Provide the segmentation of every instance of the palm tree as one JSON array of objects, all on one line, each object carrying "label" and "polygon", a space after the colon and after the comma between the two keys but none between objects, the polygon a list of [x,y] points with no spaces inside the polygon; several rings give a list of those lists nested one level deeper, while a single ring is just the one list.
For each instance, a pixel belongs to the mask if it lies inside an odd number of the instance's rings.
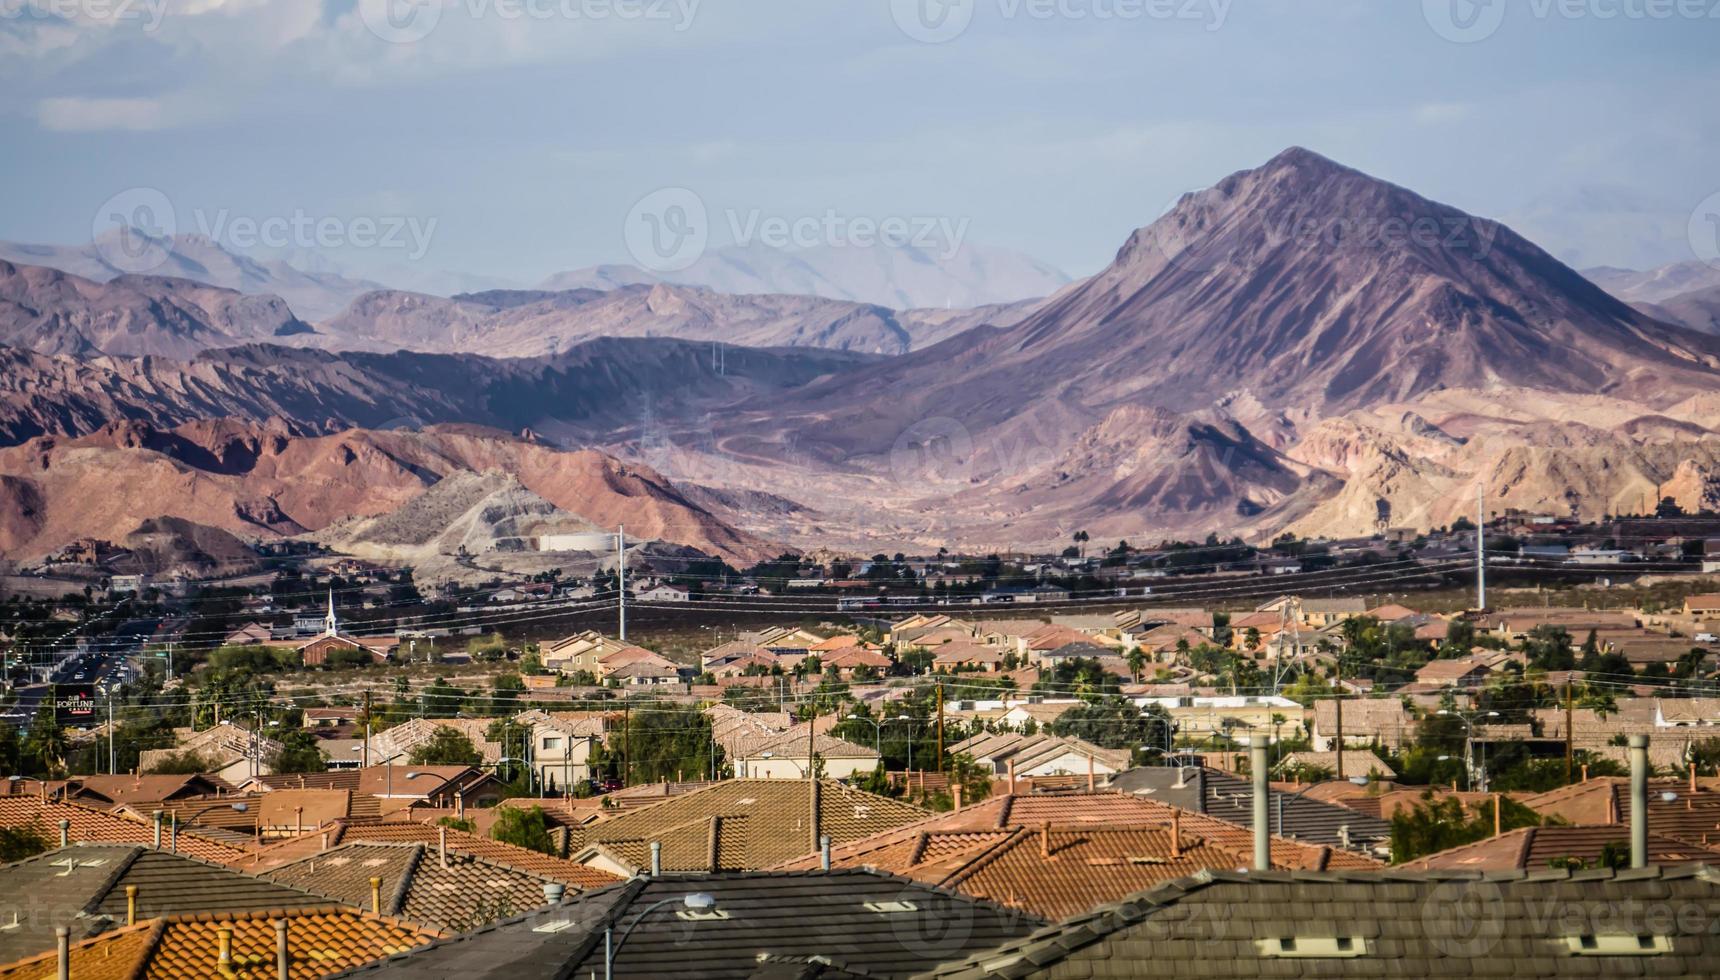
[{"label": "palm tree", "polygon": [[1085,556],[1085,545],[1090,539],[1088,532],[1081,530],[1073,534],[1072,539],[1079,548],[1080,557],[1084,560]]},{"label": "palm tree", "polygon": [[1134,682],[1139,683],[1141,675],[1148,658],[1145,652],[1138,646],[1134,646],[1127,655],[1127,662],[1132,674]]}]

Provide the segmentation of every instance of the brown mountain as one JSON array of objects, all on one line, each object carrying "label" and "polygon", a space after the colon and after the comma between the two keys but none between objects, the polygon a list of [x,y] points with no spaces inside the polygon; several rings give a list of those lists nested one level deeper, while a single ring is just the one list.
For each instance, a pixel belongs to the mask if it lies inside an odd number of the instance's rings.
[{"label": "brown mountain", "polygon": [[192,357],[202,350],[303,333],[311,329],[297,319],[278,296],[252,296],[184,279],[148,276],[123,276],[101,283],[48,268],[0,261],[0,343],[45,354]]},{"label": "brown mountain", "polygon": [[1652,304],[1644,303],[1638,305],[1646,313],[1664,321],[1678,324],[1692,330],[1712,335],[1720,335],[1720,284],[1677,294]]},{"label": "brown mountain", "polygon": [[411,427],[435,423],[474,423],[512,431],[530,430],[567,445],[603,441],[616,430],[642,427],[656,418],[695,417],[750,396],[789,389],[870,363],[865,355],[814,349],[731,349],[715,362],[707,345],[668,340],[604,339],[584,343],[553,359],[502,360],[466,355],[345,353],[255,345],[208,350],[185,362],[159,358],[51,357],[0,346],[0,444],[11,444],[42,434],[81,435],[118,420],[137,419],[165,428],[206,418],[288,419],[297,433],[325,432],[354,427]]},{"label": "brown mountain", "polygon": [[926,343],[921,334],[939,339],[949,334],[930,325],[914,333],[891,311],[880,306],[805,296],[773,295],[729,295],[701,288],[660,284],[623,286],[612,290],[496,291],[446,298],[386,290],[361,296],[347,310],[321,325],[328,336],[313,342],[333,347],[481,353],[500,357],[552,356],[595,337],[662,337],[754,347],[810,347],[895,355]]},{"label": "brown mountain", "polygon": [[798,432],[798,445],[838,457],[883,453],[919,419],[950,416],[973,432],[1032,428],[1056,430],[1097,423],[1114,407],[1129,404],[1188,410],[1240,401],[1299,422],[1447,388],[1532,388],[1672,400],[1715,384],[1720,344],[1657,322],[1609,295],[1506,227],[1465,214],[1298,148],[1183,199],[1165,217],[1134,234],[1108,269],[1060,293],[1015,327],[975,331],[774,404],[772,424]]},{"label": "brown mountain", "polygon": [[624,523],[640,540],[657,539],[743,560],[775,552],[765,542],[732,528],[693,503],[659,474],[592,450],[563,451],[500,433],[470,428],[432,428],[418,432],[351,430],[324,436],[304,436],[279,423],[197,422],[167,430],[127,421],[79,438],[43,437],[0,451],[0,555],[29,558],[49,553],[82,536],[118,541],[171,528],[194,540],[196,527],[262,540],[324,529],[339,521],[387,514],[412,502],[447,477],[495,471],[508,472],[524,488],[574,518],[602,528]]}]

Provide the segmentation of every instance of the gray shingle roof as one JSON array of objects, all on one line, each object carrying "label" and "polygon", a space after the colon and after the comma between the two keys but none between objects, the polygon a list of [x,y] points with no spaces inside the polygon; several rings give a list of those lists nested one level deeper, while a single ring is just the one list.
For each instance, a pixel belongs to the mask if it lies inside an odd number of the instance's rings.
[{"label": "gray shingle roof", "polygon": [[125,924],[127,909],[126,886],[137,885],[138,920],[168,915],[319,907],[333,904],[327,897],[187,857],[132,845],[77,844],[0,867],[0,963],[10,963],[54,948],[56,926],[70,926],[74,942]]},{"label": "gray shingle roof", "polygon": [[[1685,868],[1611,872],[1410,873],[1210,872],[1165,885],[921,975],[941,978],[1190,977],[1509,976],[1515,980],[1573,976],[1715,976],[1720,962],[1720,935],[1712,929],[1720,912],[1720,878],[1711,868]],[[1595,955],[1615,942],[1615,955]]]},{"label": "gray shingle roof", "polygon": [[[1236,825],[1252,827],[1252,787],[1249,780],[1212,768],[1139,767],[1111,778],[1110,787],[1202,813]],[[1352,809],[1274,789],[1269,791],[1268,820],[1272,834],[1340,848],[1347,834],[1350,850],[1367,851],[1372,843],[1390,839],[1391,822]]]},{"label": "gray shingle roof", "polygon": [[[603,975],[604,926],[614,919],[616,938],[639,922],[615,954],[615,977],[749,978],[769,962],[818,957],[836,969],[822,975],[904,976],[1028,934],[1044,920],[893,876],[863,871],[754,872],[639,879],[583,895],[561,906],[427,947],[349,974],[354,977],[410,977],[420,980],[493,977],[526,980]],[[706,917],[687,917],[679,899],[694,893],[709,894],[716,902]]]}]

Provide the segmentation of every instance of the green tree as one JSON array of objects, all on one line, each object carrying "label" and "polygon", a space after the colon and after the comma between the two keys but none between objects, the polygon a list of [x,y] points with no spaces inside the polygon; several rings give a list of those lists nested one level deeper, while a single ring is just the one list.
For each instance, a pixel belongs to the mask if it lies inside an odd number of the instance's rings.
[{"label": "green tree", "polygon": [[468,737],[456,729],[449,727],[438,727],[430,739],[414,748],[408,757],[412,765],[453,765],[476,766],[482,762],[481,754]]},{"label": "green tree", "polygon": [[[1420,857],[1484,839],[1492,835],[1494,826],[1493,801],[1489,800],[1479,806],[1471,819],[1456,796],[1449,796],[1437,800],[1430,789],[1423,794],[1422,801],[1394,815],[1392,819],[1391,846],[1393,863],[1398,864],[1414,860]],[[1541,825],[1541,819],[1534,811],[1505,797],[1497,797],[1504,802],[1500,825],[1503,831]]]},{"label": "green tree", "polygon": [[49,843],[30,827],[0,827],[0,865],[18,861],[43,853],[49,849]]},{"label": "green tree", "polygon": [[309,732],[302,729],[297,729],[287,733],[281,740],[281,747],[269,763],[275,773],[316,773],[325,771],[328,760],[317,739]]},{"label": "green tree", "polygon": [[1048,730],[1055,735],[1078,738],[1104,748],[1117,749],[1121,748],[1138,749],[1144,746],[1162,752],[1170,727],[1170,718],[1163,708],[1155,704],[1143,709],[1124,697],[1109,697],[1101,701],[1079,704],[1067,710],[1048,725]]},{"label": "green tree", "polygon": [[557,848],[549,828],[549,822],[541,807],[533,806],[528,809],[513,806],[499,807],[498,819],[490,831],[491,839],[547,854],[557,854]]},{"label": "green tree", "polygon": [[68,746],[67,735],[56,719],[55,708],[51,699],[39,709],[25,738],[22,747],[23,762],[34,772],[43,775],[53,775],[59,773],[63,768]]}]

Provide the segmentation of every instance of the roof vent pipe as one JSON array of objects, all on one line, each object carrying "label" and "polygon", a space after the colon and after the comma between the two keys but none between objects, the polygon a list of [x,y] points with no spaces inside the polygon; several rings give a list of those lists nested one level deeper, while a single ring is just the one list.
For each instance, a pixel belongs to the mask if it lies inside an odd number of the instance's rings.
[{"label": "roof vent pipe", "polygon": [[1648,751],[1649,737],[1645,734],[1631,734],[1628,738],[1631,772],[1631,806],[1630,821],[1631,867],[1639,869],[1647,867],[1647,797]]},{"label": "roof vent pipe", "polygon": [[652,841],[650,845],[650,874],[654,877],[660,877],[662,872],[661,855],[662,846],[660,842],[656,841]]},{"label": "roof vent pipe", "polygon": [[560,904],[565,893],[565,885],[559,882],[546,882],[542,887],[546,904],[552,906]]},{"label": "roof vent pipe", "polygon": [[821,865],[821,869],[827,871],[831,869],[832,862],[831,843],[831,838],[828,836],[821,836],[820,841]]},{"label": "roof vent pipe", "polygon": [[1252,793],[1254,870],[1261,871],[1270,870],[1270,842],[1268,808],[1268,737],[1262,733],[1249,736],[1250,756],[1250,772],[1253,789]]}]

